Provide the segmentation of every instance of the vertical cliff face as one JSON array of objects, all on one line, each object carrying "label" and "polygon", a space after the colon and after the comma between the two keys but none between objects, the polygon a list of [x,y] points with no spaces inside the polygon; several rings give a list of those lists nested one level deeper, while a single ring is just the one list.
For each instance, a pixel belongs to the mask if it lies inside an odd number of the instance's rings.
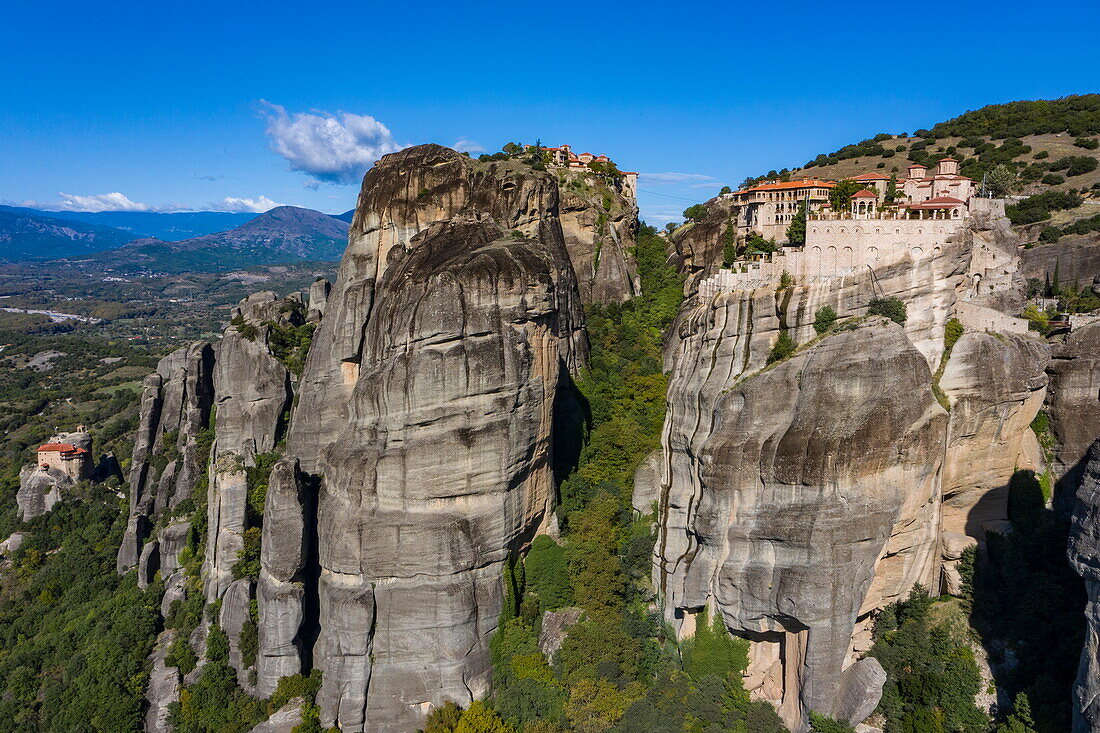
[{"label": "vertical cliff face", "polygon": [[634,199],[623,192],[621,180],[598,175],[587,170],[566,169],[557,171],[560,191],[559,216],[567,250],[576,276],[582,301],[600,303],[623,302],[640,293],[640,282],[631,250],[636,232],[638,210]]},{"label": "vertical cliff face", "polygon": [[[479,164],[439,146],[422,146],[384,157],[365,177],[346,253],[305,369],[289,435],[290,463],[278,466],[269,489],[259,593],[261,622],[258,689],[271,690],[279,676],[298,671],[308,655],[325,676],[318,699],[325,725],[337,722],[344,731],[402,731],[416,727],[431,707],[449,700],[468,701],[487,692],[490,676],[487,644],[501,609],[501,569],[509,553],[524,546],[548,520],[553,499],[551,428],[559,386],[584,358],[585,346],[577,286],[559,221],[557,180],[514,164]],[[301,487],[316,484],[316,568],[310,568],[311,495]],[[317,596],[316,619],[307,614],[311,593]],[[317,642],[311,645],[309,624],[318,626]]]},{"label": "vertical cliff face", "polygon": [[189,498],[197,477],[203,472],[196,444],[200,432],[206,425],[213,402],[213,378],[214,352],[208,343],[198,342],[177,350],[160,361],[155,372],[144,379],[139,419],[129,478],[130,494],[130,517],[117,562],[119,573],[137,565],[152,525],[161,514]]},{"label": "vertical cliff face", "polygon": [[[899,522],[933,526],[923,514],[935,498],[948,416],[932,397],[929,367],[897,326],[876,318],[853,331],[833,335],[781,365],[732,385],[719,375],[681,403],[680,375],[708,368],[712,353],[692,350],[698,363],[674,367],[666,435],[668,480],[661,499],[663,516],[655,579],[665,598],[666,610],[674,619],[712,604],[723,614],[728,626],[757,642],[756,658],[772,662],[764,669],[755,668],[760,686],[784,691],[779,710],[790,725],[800,726],[809,709],[836,715],[852,633],[888,541]],[[922,553],[908,562],[909,572],[897,584],[931,578],[933,558],[925,541]]]},{"label": "vertical cliff face", "polygon": [[[557,216],[559,202],[556,181],[548,174],[538,174],[516,162],[478,163],[439,145],[421,145],[384,157],[365,177],[349,235],[349,244],[327,303],[327,315],[314,340],[302,382],[300,403],[289,439],[290,452],[300,458],[303,470],[315,473],[321,449],[333,442],[346,425],[351,392],[358,380],[364,345],[364,325],[371,320],[377,285],[391,265],[412,249],[413,237],[435,223],[470,214],[486,217],[511,236],[535,237],[564,252],[563,234]],[[582,316],[577,303],[571,303],[571,312],[562,314],[566,332],[580,330]]]},{"label": "vertical cliff face", "polygon": [[248,528],[247,505],[248,484],[246,468],[255,464],[256,455],[272,452],[285,427],[292,396],[289,371],[271,352],[272,329],[280,325],[301,325],[303,308],[295,308],[299,301],[287,301],[268,291],[254,294],[242,301],[234,311],[234,323],[225,332],[216,347],[213,379],[215,396],[215,438],[210,457],[208,501],[208,536],[202,576],[209,601],[222,597],[233,580],[232,568],[244,546],[244,532]]},{"label": "vertical cliff face", "polygon": [[1077,572],[1084,578],[1088,597],[1085,613],[1087,624],[1086,637],[1073,690],[1073,733],[1087,733],[1100,729],[1100,440],[1093,444],[1079,473],[1079,481],[1069,538],[1068,557]]},{"label": "vertical cliff face", "polygon": [[1049,413],[1051,431],[1055,439],[1052,469],[1057,480],[1056,499],[1060,506],[1067,509],[1071,506],[1086,467],[1088,450],[1100,433],[1100,322],[1086,326],[1070,334],[1064,343],[1054,347],[1049,367],[1050,379],[1050,392],[1046,407]]},{"label": "vertical cliff face", "polygon": [[[906,251],[880,257],[874,271],[796,283],[790,289],[767,283],[686,300],[666,346],[665,365],[671,375],[663,450],[639,469],[635,506],[660,505],[660,532],[655,554],[655,581],[663,595],[666,615],[686,635],[693,633],[693,613],[708,605],[722,613],[730,629],[753,642],[746,685],[754,695],[774,700],[791,729],[802,729],[809,709],[858,722],[874,705],[883,676],[875,661],[860,658],[870,647],[873,612],[906,595],[916,582],[934,591],[959,589],[958,563],[964,549],[1004,526],[1007,483],[1016,469],[1039,468],[1043,458],[1030,424],[1045,397],[1048,347],[1031,336],[988,333],[973,321],[945,358],[944,325],[964,309],[1016,308],[1022,291],[1014,239],[997,207],[978,206],[968,226],[942,243],[930,259],[914,262]],[[719,211],[676,239],[682,269],[697,278],[716,266],[723,217]],[[872,297],[900,297],[909,313],[903,326],[862,318]],[[815,312],[826,304],[853,323],[820,339],[813,328]],[[766,366],[769,350],[783,332],[803,348],[778,365]]]}]

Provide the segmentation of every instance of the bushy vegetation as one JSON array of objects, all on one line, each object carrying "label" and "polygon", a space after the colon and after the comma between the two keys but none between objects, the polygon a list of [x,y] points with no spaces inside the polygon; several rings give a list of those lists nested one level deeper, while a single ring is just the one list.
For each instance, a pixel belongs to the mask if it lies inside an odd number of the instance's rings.
[{"label": "bushy vegetation", "polygon": [[141,730],[144,687],[147,680],[146,657],[151,652],[158,625],[161,584],[138,590],[134,573],[120,577],[115,571],[115,559],[127,518],[120,501],[108,491],[101,490],[77,501],[63,503],[27,524],[24,544],[14,555],[12,565],[0,578],[0,731]]},{"label": "bushy vegetation", "polygon": [[885,717],[887,733],[986,733],[989,727],[989,717],[975,705],[974,697],[981,689],[981,677],[968,641],[966,620],[955,600],[936,605],[918,584],[906,600],[892,604],[881,611],[875,621],[873,646],[869,654],[879,660],[888,676],[878,710]]},{"label": "bushy vegetation", "polygon": [[1018,225],[1028,224],[1048,219],[1053,211],[1072,209],[1081,205],[1082,201],[1081,197],[1074,192],[1052,191],[1047,191],[1027,198],[1018,203],[1006,206],[1006,213],[1012,224]]},{"label": "bushy vegetation", "polygon": [[997,139],[1064,132],[1077,136],[1100,134],[1100,94],[1086,94],[1069,96],[1054,100],[1022,101],[987,106],[934,126],[926,137],[932,138],[982,136]]},{"label": "bushy vegetation", "polygon": [[839,316],[831,306],[826,305],[818,309],[815,314],[814,327],[816,333],[822,335],[828,331],[836,321]]},{"label": "bushy vegetation", "polygon": [[901,325],[905,324],[907,317],[907,311],[905,303],[901,299],[894,297],[888,297],[886,298],[876,298],[870,301],[868,305],[868,314],[883,316]]}]

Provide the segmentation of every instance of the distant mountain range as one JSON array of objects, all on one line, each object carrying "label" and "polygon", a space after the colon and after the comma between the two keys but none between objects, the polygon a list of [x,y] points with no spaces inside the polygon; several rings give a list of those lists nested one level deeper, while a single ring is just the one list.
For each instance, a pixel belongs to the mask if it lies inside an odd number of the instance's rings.
[{"label": "distant mountain range", "polygon": [[323,261],[340,259],[346,246],[349,225],[338,218],[309,209],[281,205],[230,230],[174,242],[168,242],[153,238],[137,239],[120,247],[95,253],[91,259],[97,265],[110,270],[175,272],[192,271],[214,271],[303,260]]},{"label": "distant mountain range", "polygon": [[62,257],[77,257],[124,245],[136,237],[132,234],[112,227],[69,220],[42,215],[32,210],[0,206],[0,261],[44,260]]},{"label": "distant mountain range", "polygon": [[168,241],[179,241],[231,229],[256,218],[257,213],[215,212],[208,211],[178,212],[106,211],[92,212],[48,211],[31,209],[21,209],[29,214],[113,227],[132,234],[136,237],[148,237]]},{"label": "distant mountain range", "polygon": [[[335,217],[305,208],[281,206],[259,215],[221,212],[47,212],[26,208],[0,206],[0,260],[9,262],[78,259],[109,270],[177,272],[186,271],[219,271],[241,267],[305,260],[339,260],[345,247],[351,211]],[[196,236],[178,237],[183,232],[202,232]]]}]

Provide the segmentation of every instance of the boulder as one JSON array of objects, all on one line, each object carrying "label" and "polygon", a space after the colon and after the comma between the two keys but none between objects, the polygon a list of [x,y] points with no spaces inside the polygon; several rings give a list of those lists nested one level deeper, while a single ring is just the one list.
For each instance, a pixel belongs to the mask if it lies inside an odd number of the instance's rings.
[{"label": "boulder", "polygon": [[564,641],[570,627],[580,621],[583,611],[578,608],[567,608],[556,611],[548,611],[544,612],[538,641],[539,649],[548,659],[552,659]]}]

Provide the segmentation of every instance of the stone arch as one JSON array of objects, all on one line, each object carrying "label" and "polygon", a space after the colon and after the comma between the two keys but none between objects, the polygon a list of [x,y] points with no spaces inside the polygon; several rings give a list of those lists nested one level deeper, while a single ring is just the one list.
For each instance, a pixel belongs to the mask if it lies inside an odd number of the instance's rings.
[{"label": "stone arch", "polygon": [[910,251],[911,256],[915,259],[920,258],[923,254],[923,249],[918,246],[916,247],[912,247]]},{"label": "stone arch", "polygon": [[861,227],[857,227],[854,229],[854,233],[857,234],[862,234],[863,232],[862,228]]},{"label": "stone arch", "polygon": [[825,256],[825,261],[824,265],[827,272],[822,274],[836,274],[837,266],[837,248],[834,246],[829,246],[826,251]]},{"label": "stone arch", "polygon": [[847,269],[854,267],[854,254],[852,246],[845,246],[842,251],[843,259],[842,257],[843,266]]},{"label": "stone arch", "polygon": [[882,228],[880,227],[875,227],[874,232],[876,234],[882,234],[883,232]]},{"label": "stone arch", "polygon": [[845,234],[848,232],[847,231],[846,227],[840,227],[839,229],[839,233],[841,234]]}]

